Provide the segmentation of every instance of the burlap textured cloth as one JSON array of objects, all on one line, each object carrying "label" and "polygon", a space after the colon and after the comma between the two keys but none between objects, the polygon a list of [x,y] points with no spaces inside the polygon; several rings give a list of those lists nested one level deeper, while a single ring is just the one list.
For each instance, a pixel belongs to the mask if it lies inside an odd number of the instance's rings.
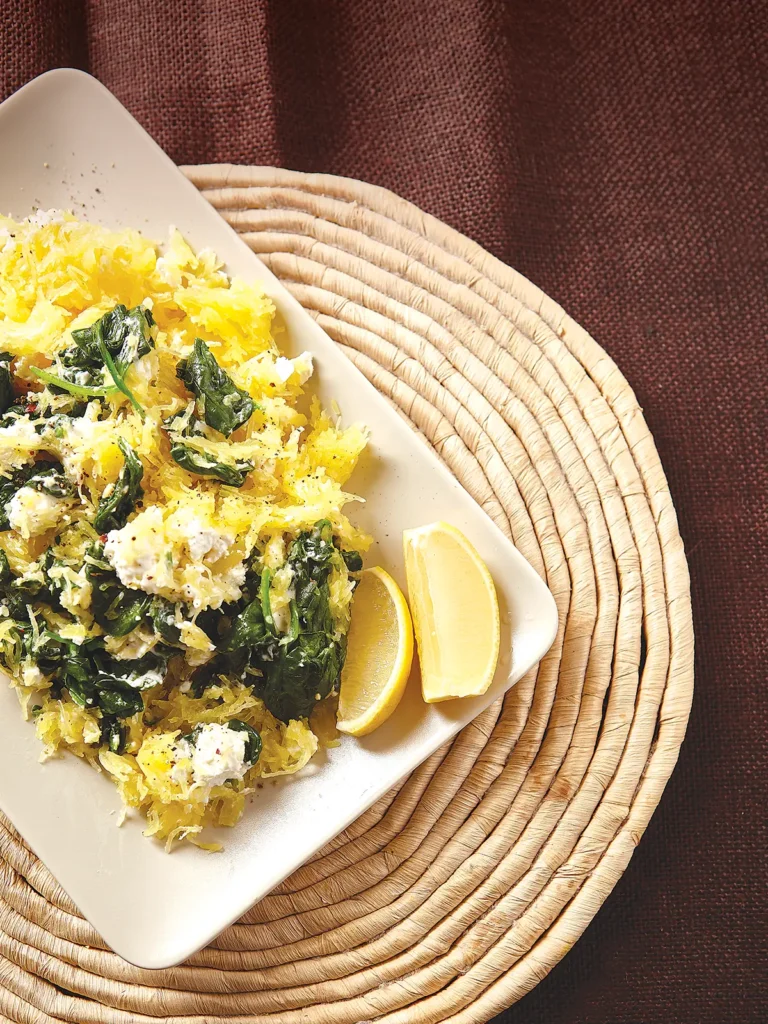
[{"label": "burlap textured cloth", "polygon": [[576,947],[532,993],[497,1020],[506,1024],[741,1024],[768,1020],[765,788],[768,714],[765,686],[767,615],[765,216],[766,6],[758,0],[673,0],[661,4],[611,0],[541,0],[537,2],[362,0],[177,0],[6,0],[0,7],[3,96],[47,68],[70,64],[89,70],[109,86],[178,163],[241,162],[344,174],[389,187],[474,238],[556,298],[614,357],[637,392],[669,478],[690,560],[697,639],[697,683],[692,717],[679,764],[625,876]]}]

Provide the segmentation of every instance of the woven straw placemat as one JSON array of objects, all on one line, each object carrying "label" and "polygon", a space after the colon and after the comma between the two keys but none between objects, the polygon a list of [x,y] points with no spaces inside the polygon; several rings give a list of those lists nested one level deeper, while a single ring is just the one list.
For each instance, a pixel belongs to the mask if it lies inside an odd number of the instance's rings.
[{"label": "woven straw placemat", "polygon": [[656,449],[632,391],[608,355],[549,297],[475,244],[387,191],[350,180],[263,168],[187,167],[188,175],[362,371],[429,442],[468,490],[547,581],[557,601],[561,623],[552,651],[518,685],[209,947],[178,968],[155,972],[135,968],[111,953],[4,818],[0,820],[0,1016],[16,1022],[133,1022],[155,1020],[281,1024],[356,1024],[374,1019],[392,1024],[483,1023],[539,982],[578,939],[628,864],[675,764],[687,722],[693,689],[693,641],[688,571],[672,502]]}]

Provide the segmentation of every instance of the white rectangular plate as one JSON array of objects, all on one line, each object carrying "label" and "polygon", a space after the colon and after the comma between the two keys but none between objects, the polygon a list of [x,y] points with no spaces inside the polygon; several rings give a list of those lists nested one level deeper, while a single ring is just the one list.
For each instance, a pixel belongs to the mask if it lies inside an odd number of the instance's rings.
[{"label": "white rectangular plate", "polygon": [[371,427],[372,447],[353,477],[352,488],[367,499],[355,519],[377,539],[365,563],[385,566],[404,587],[402,530],[443,518],[465,531],[491,569],[499,594],[502,618],[501,656],[493,685],[485,696],[428,707],[419,700],[418,679],[411,679],[405,699],[388,723],[363,741],[348,738],[298,776],[258,790],[237,827],[223,832],[224,852],[211,856],[188,845],[167,856],[160,843],[143,838],[141,818],[116,827],[119,798],[112,784],[73,756],[39,764],[40,745],[9,687],[0,685],[0,806],[108,944],[128,961],[146,968],[162,968],[181,962],[241,915],[507,689],[544,655],[556,634],[557,616],[554,600],[538,575],[427,447],[408,427],[107,90],[84,73],[61,69],[38,78],[0,106],[0,210],[21,219],[37,208],[68,208],[81,217],[113,227],[134,227],[160,242],[174,224],[195,248],[212,247],[232,274],[259,281],[273,299],[285,329],[280,341],[290,355],[306,349],[315,354],[317,386],[321,399],[337,398],[345,422],[363,421]]}]

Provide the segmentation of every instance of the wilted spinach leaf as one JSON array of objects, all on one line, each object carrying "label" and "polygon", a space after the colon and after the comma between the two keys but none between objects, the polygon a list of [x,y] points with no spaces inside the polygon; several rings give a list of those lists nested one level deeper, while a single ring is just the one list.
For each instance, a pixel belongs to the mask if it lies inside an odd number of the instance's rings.
[{"label": "wilted spinach leaf", "polygon": [[34,467],[36,471],[26,480],[25,485],[41,492],[57,498],[72,497],[75,492],[74,486],[64,473],[63,468],[59,463],[37,463]]},{"label": "wilted spinach leaf", "polygon": [[171,442],[171,457],[186,470],[197,475],[212,477],[230,486],[239,487],[243,485],[246,475],[256,467],[251,460],[241,459],[230,462],[218,459],[209,453],[201,451],[187,443],[184,439],[197,436],[204,436],[204,425],[188,411],[184,411],[166,421],[165,426]]},{"label": "wilted spinach leaf", "polygon": [[33,375],[51,387],[54,391],[63,391],[78,397],[88,398],[95,397],[104,397],[115,393],[119,390],[116,386],[105,384],[103,372],[93,371],[63,367],[58,374],[46,369],[31,367]]},{"label": "wilted spinach leaf", "polygon": [[141,691],[160,684],[168,661],[164,655],[151,652],[138,660],[119,660],[104,653],[101,643],[92,641],[70,651],[65,662],[59,668],[57,675],[61,685],[67,689],[73,701],[85,708],[99,708],[107,714],[120,718],[130,717],[142,711],[144,707]]},{"label": "wilted spinach leaf", "polygon": [[303,633],[280,648],[280,656],[275,662],[263,666],[263,676],[256,688],[266,706],[275,717],[285,722],[295,719],[308,717],[316,703],[331,694],[338,685],[346,653],[346,638],[336,639],[325,633]]},{"label": "wilted spinach leaf", "polygon": [[191,693],[193,697],[200,698],[208,688],[221,676],[231,679],[239,679],[244,682],[244,676],[248,663],[248,651],[243,647],[242,649],[224,654],[217,654],[209,661],[195,670],[191,679]]},{"label": "wilted spinach leaf", "polygon": [[89,563],[86,571],[86,575],[92,586],[91,610],[96,621],[107,634],[117,637],[124,636],[139,625],[149,612],[153,597],[139,590],[134,590],[124,587],[109,564],[100,560],[97,564]]},{"label": "wilted spinach leaf", "polygon": [[339,683],[346,653],[346,637],[337,636],[331,611],[328,580],[334,561],[339,555],[335,546],[330,522],[322,519],[314,528],[299,535],[289,550],[288,563],[292,570],[295,598],[291,603],[291,630],[282,636],[275,628],[269,604],[269,572],[264,570],[258,594],[233,621],[230,633],[220,646],[215,668],[219,672],[227,673],[226,657],[232,657],[235,652],[246,653],[249,665],[261,673],[253,685],[270,712],[282,721],[308,717],[316,702],[334,692]]},{"label": "wilted spinach leaf", "polygon": [[275,632],[267,626],[261,598],[259,597],[246,606],[244,610],[234,618],[230,632],[226,639],[220,644],[218,650],[223,653],[231,652],[244,648],[265,653],[269,651],[276,654],[277,640]]},{"label": "wilted spinach leaf", "polygon": [[6,506],[21,488],[27,486],[55,497],[68,497],[74,493],[74,488],[64,474],[61,464],[57,462],[41,461],[20,468],[9,477],[0,479],[0,533],[11,529]]},{"label": "wilted spinach leaf", "polygon": [[166,671],[170,650],[163,647],[158,647],[136,659],[117,659],[104,655],[99,658],[100,668],[98,678],[99,684],[104,687],[127,687],[134,690],[144,690],[153,688],[162,682]]},{"label": "wilted spinach leaf", "polygon": [[133,362],[149,352],[154,346],[152,331],[155,322],[150,310],[140,305],[128,310],[124,304],[118,304],[89,327],[70,332],[75,344],[63,352],[61,360],[64,365],[88,368],[98,368],[103,366],[103,345],[107,349],[118,369],[122,372]]},{"label": "wilted spinach leaf", "polygon": [[178,643],[181,638],[181,631],[176,621],[175,604],[160,596],[155,596],[152,600],[149,613],[153,628],[156,633],[169,643]]},{"label": "wilted spinach leaf", "polygon": [[199,697],[219,675],[243,679],[246,668],[250,662],[270,660],[278,656],[278,638],[265,624],[261,600],[257,597],[231,618],[229,628],[223,640],[219,639],[218,632],[224,628],[227,620],[226,616],[218,615],[214,622],[205,611],[196,621],[217,645],[217,653],[210,661],[196,670],[192,680],[192,695]]},{"label": "wilted spinach leaf", "polygon": [[192,473],[201,476],[212,477],[230,486],[241,487],[245,481],[248,472],[252,471],[256,467],[251,460],[239,459],[231,463],[220,461],[208,453],[202,452],[193,448],[177,438],[173,438],[171,445],[171,456],[183,468]]},{"label": "wilted spinach leaf", "polygon": [[150,311],[140,305],[129,310],[122,304],[118,304],[89,327],[71,331],[73,343],[60,353],[58,372],[31,368],[34,375],[53,387],[83,397],[99,397],[121,391],[128,397],[135,409],[143,416],[143,410],[124,381],[125,372],[130,364],[150,351],[154,344],[152,333],[154,320]]},{"label": "wilted spinach leaf", "polygon": [[48,629],[41,629],[37,635],[31,634],[25,638],[25,652],[31,657],[42,672],[46,674],[50,674],[58,670],[65,661],[77,653],[77,645],[72,641],[67,640]]},{"label": "wilted spinach leaf", "polygon": [[41,558],[30,566],[25,574],[14,578],[6,591],[11,598],[17,598],[27,604],[35,602],[43,602],[61,609],[60,596],[64,588],[64,583],[60,578],[51,575],[51,569],[65,565],[54,557],[53,551],[49,548]]},{"label": "wilted spinach leaf", "polygon": [[247,393],[235,385],[230,376],[220,366],[203,339],[196,338],[191,356],[177,363],[176,373],[188,389],[195,394],[198,413],[210,427],[227,436],[248,421],[255,409],[255,403]]},{"label": "wilted spinach leaf", "polygon": [[67,689],[73,701],[85,708],[99,708],[108,714],[120,718],[127,718],[143,711],[144,705],[141,692],[126,685],[122,685],[120,680],[110,676],[85,677],[81,669],[90,667],[86,664],[82,665],[78,664],[76,675],[72,666],[68,666],[62,683]]},{"label": "wilted spinach leaf", "polygon": [[238,719],[232,719],[227,724],[230,729],[237,732],[241,732],[245,734],[245,744],[244,759],[252,765],[256,763],[260,755],[262,743],[260,734],[248,724]]},{"label": "wilted spinach leaf", "polygon": [[18,418],[28,415],[26,410],[18,400],[3,412],[0,416],[0,428],[5,428],[13,426]]},{"label": "wilted spinach leaf", "polygon": [[338,687],[346,653],[346,637],[337,637],[331,609],[328,579],[337,553],[334,543],[331,522],[321,519],[311,530],[301,533],[290,547],[287,561],[293,573],[294,600],[292,604],[292,629],[287,641],[280,644],[280,656],[274,663],[263,667],[263,677],[258,687],[265,704],[274,715],[284,721],[294,718],[308,716],[316,702],[328,696]]},{"label": "wilted spinach leaf", "polygon": [[359,552],[352,550],[342,550],[341,553],[348,570],[348,571],[353,573],[362,571],[363,563],[362,557]]},{"label": "wilted spinach leaf", "polygon": [[94,521],[94,528],[101,534],[113,529],[118,529],[124,526],[130,514],[134,511],[136,504],[143,496],[142,480],[144,471],[143,464],[130,445],[120,437],[117,442],[124,456],[124,464],[110,494],[101,498]]},{"label": "wilted spinach leaf", "polygon": [[18,591],[14,586],[15,578],[12,572],[5,552],[0,550],[0,605],[4,610],[4,616],[22,625],[29,624],[28,601]]},{"label": "wilted spinach leaf", "polygon": [[111,752],[118,754],[123,754],[125,747],[127,732],[125,727],[114,715],[103,715],[101,722],[101,743],[107,745]]}]

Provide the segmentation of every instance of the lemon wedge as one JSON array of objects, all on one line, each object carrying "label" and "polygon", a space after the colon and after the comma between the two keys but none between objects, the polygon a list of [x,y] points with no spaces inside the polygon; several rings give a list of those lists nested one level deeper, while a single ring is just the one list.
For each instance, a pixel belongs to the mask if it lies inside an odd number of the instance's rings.
[{"label": "lemon wedge", "polygon": [[498,659],[500,640],[499,606],[495,587],[489,570],[467,538],[456,528],[444,522],[437,523],[404,532],[405,563],[410,603],[413,615],[421,671],[423,699],[428,703],[484,694],[492,683]]},{"label": "lemon wedge", "polygon": [[360,737],[368,734],[389,718],[400,702],[411,670],[413,651],[413,628],[410,614],[404,595],[392,577],[381,568],[376,567],[364,570],[354,595],[346,658],[341,680],[337,726],[340,732]]}]

